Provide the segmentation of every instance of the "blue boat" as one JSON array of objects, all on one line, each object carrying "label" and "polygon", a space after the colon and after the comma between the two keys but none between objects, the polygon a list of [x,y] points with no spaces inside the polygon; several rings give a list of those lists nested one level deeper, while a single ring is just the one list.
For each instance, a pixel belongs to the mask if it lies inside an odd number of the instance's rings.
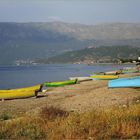
[{"label": "blue boat", "polygon": [[135,76],[135,77],[121,78],[113,80],[109,80],[108,84],[108,88],[123,88],[127,87],[125,88],[130,87],[140,87],[140,76]]}]

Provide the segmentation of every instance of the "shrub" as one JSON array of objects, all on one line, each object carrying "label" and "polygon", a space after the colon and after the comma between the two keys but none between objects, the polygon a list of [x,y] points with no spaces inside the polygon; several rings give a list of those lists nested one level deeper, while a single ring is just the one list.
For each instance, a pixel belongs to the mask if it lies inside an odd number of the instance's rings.
[{"label": "shrub", "polygon": [[68,116],[68,112],[60,109],[59,108],[49,107],[48,108],[47,106],[43,108],[41,112],[41,117],[45,120],[53,120],[59,117],[67,117]]},{"label": "shrub", "polygon": [[3,113],[0,117],[0,120],[6,120],[10,119],[10,117],[7,113]]}]

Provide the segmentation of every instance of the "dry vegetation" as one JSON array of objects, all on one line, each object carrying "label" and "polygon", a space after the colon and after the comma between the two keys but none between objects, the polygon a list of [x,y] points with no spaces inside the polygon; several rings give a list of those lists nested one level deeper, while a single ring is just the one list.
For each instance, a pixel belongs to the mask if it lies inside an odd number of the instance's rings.
[{"label": "dry vegetation", "polygon": [[94,110],[82,113],[70,112],[71,113],[52,107],[47,107],[43,108],[39,115],[40,116],[30,116],[26,115],[20,118],[6,120],[2,120],[2,118],[1,117],[0,126],[0,139],[41,139],[58,140],[89,139],[89,140],[96,139],[139,139],[140,137],[140,105],[139,103],[137,104],[120,108],[115,108],[103,110]]}]

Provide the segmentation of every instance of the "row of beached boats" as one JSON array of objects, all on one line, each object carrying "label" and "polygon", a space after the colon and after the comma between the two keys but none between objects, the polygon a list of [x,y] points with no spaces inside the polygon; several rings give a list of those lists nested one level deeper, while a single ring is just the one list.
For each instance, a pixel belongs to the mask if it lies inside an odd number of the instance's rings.
[{"label": "row of beached boats", "polygon": [[14,89],[0,90],[0,99],[9,99],[24,98],[36,96],[39,94],[37,93],[42,91],[42,87],[56,87],[68,85],[74,84],[85,81],[96,80],[109,80],[108,85],[109,88],[114,88],[131,87],[140,87],[140,76],[131,77],[125,78],[119,78],[119,74],[132,73],[140,72],[135,68],[124,68],[123,70],[119,70],[106,72],[95,73],[92,75],[88,77],[70,77],[69,80],[64,81],[52,82],[45,82],[42,84],[29,87],[23,88]]},{"label": "row of beached boats", "polygon": [[69,80],[65,81],[51,82],[45,82],[42,84],[29,87],[14,89],[12,89],[0,90],[0,98],[1,100],[10,99],[24,98],[37,96],[39,92],[43,92],[42,91],[43,86],[48,87],[55,87],[67,85],[74,84],[78,83],[77,82],[77,80]]}]

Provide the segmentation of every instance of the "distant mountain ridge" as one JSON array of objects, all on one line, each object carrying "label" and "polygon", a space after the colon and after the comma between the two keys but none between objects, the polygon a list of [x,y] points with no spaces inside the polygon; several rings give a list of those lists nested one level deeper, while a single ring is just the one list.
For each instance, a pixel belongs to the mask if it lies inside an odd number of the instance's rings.
[{"label": "distant mountain ridge", "polygon": [[93,25],[92,25],[74,24],[58,22],[51,22],[53,23],[49,23],[46,25],[46,29],[48,29],[48,28],[54,31],[56,31],[63,34],[69,34],[79,39],[87,39],[104,40],[108,39],[109,40],[121,40],[136,39],[140,39],[140,23],[116,23]]},{"label": "distant mountain ridge", "polygon": [[121,60],[129,59],[133,60],[137,59],[140,54],[140,48],[136,47],[128,46],[105,46],[97,47],[91,46],[91,47],[75,51],[72,51],[64,53],[63,54],[52,57],[49,58],[45,60],[45,59],[37,61],[40,63],[51,63],[49,64],[56,63],[85,63],[89,64],[94,63],[110,63],[114,62],[117,63]]},{"label": "distant mountain ridge", "polygon": [[29,60],[44,59],[61,54],[65,52],[73,51],[82,49],[86,48],[90,46],[100,46],[105,45],[103,46],[126,45],[130,45],[140,47],[140,23],[115,23],[109,24],[91,25],[87,25],[77,24],[58,22],[36,23],[14,23],[1,22],[0,25],[0,64],[11,64],[18,60]]}]

